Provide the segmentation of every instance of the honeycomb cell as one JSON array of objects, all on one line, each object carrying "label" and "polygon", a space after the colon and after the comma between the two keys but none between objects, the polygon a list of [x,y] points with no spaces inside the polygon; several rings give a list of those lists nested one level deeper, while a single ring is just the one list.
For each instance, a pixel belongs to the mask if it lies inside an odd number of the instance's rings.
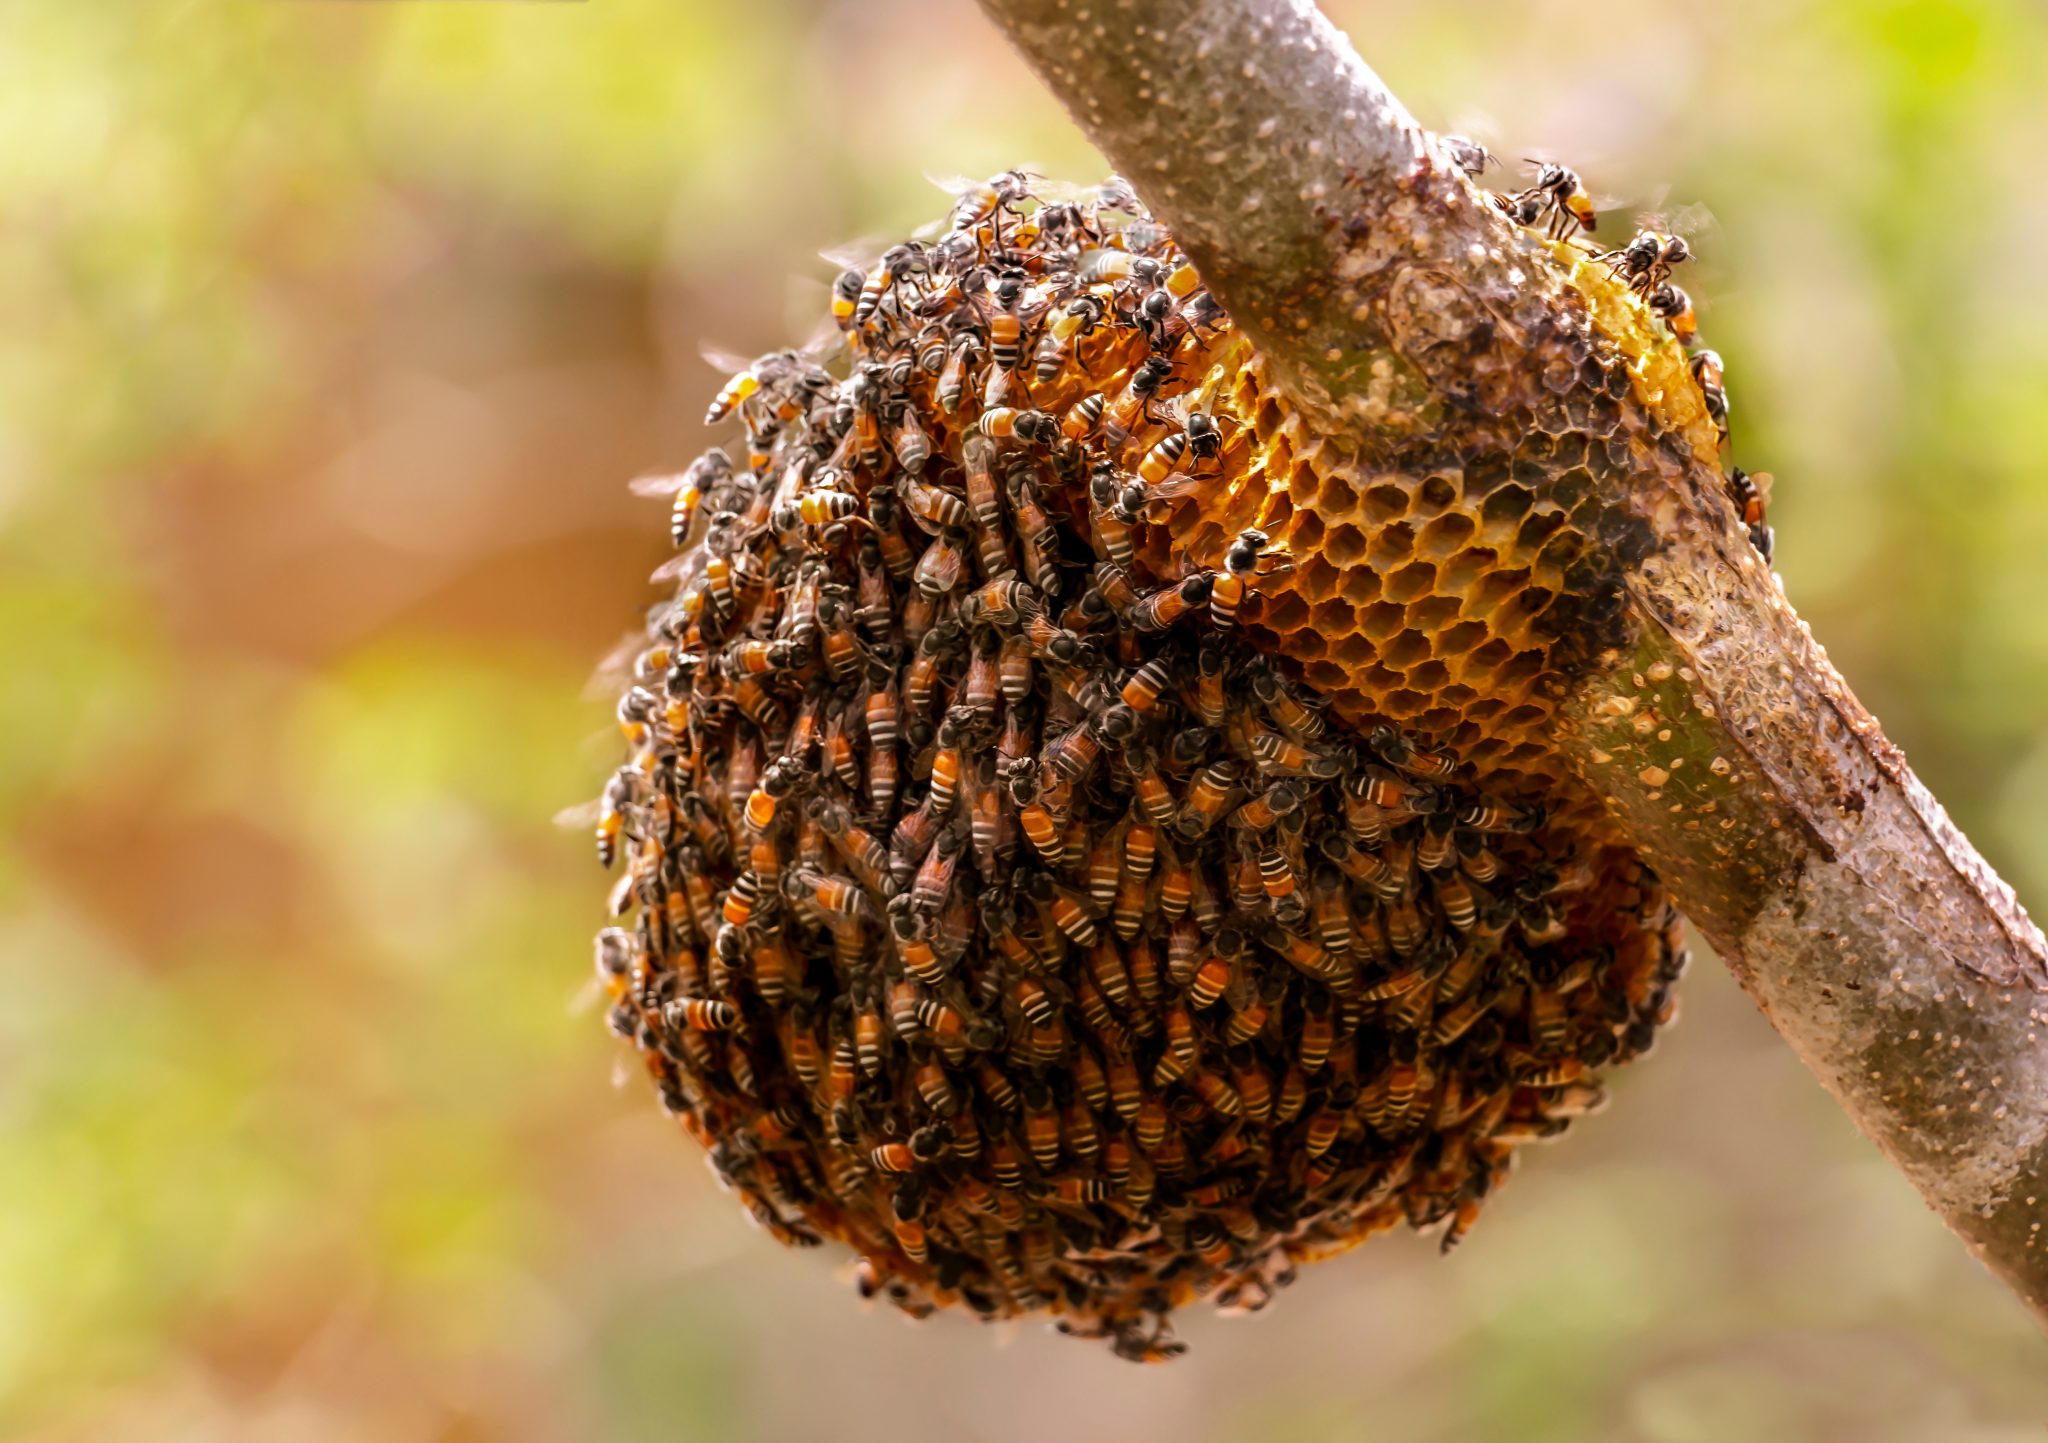
[{"label": "honeycomb cell", "polygon": [[1382,482],[1368,487],[1361,493],[1366,524],[1376,529],[1407,515],[1411,502],[1410,491],[1398,484]]},{"label": "honeycomb cell", "polygon": [[1351,568],[1366,555],[1369,544],[1366,534],[1350,524],[1339,524],[1329,531],[1322,547],[1322,555],[1341,570]]},{"label": "honeycomb cell", "polygon": [[1439,516],[1427,524],[1416,539],[1414,547],[1416,554],[1424,558],[1440,561],[1459,551],[1476,531],[1478,527],[1471,517],[1458,511]]}]

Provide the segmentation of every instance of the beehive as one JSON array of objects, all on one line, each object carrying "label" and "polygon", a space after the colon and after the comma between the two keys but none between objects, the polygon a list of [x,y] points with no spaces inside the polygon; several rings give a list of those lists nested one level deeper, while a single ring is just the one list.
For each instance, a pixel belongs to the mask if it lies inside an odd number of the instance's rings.
[{"label": "beehive", "polygon": [[[1310,1260],[1405,1221],[1461,1237],[1523,1143],[1553,1137],[1602,1099],[1597,1073],[1649,1047],[1685,958],[1667,898],[1566,774],[1546,739],[1561,632],[1602,581],[1571,503],[1629,457],[1619,406],[1571,393],[1504,420],[1499,450],[1346,458],[1305,432],[1172,242],[1122,184],[1051,196],[1014,171],[962,196],[937,240],[900,246],[835,288],[841,356],[770,355],[731,380],[712,412],[741,419],[745,457],[713,453],[676,480],[676,597],[657,606],[619,717],[631,754],[607,790],[598,843],[625,863],[597,954],[614,1029],[638,1047],[665,1103],[762,1226],[785,1242],[852,1247],[864,1289],[916,1315],[950,1304],[993,1318],[1038,1311],[1141,1360],[1176,1353],[1166,1317],[1194,1299],[1256,1309]],[[1645,373],[1589,356],[1609,397]]]}]

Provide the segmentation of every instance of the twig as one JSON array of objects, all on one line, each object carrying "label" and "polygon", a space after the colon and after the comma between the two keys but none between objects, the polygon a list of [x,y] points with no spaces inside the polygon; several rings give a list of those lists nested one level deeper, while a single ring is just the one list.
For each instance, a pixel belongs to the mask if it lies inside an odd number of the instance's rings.
[{"label": "twig", "polygon": [[[2048,1302],[2048,944],[1842,682],[1755,554],[1726,497],[1715,444],[1674,345],[1651,332],[1605,273],[1535,239],[1489,206],[1309,0],[982,0],[982,5],[1181,243],[1259,351],[1272,383],[1296,405],[1328,464],[1366,469],[1476,453],[1522,465],[1583,540],[1549,614],[1540,692],[1550,744],[1622,841],[1651,865],[1808,1067],[1974,1252],[2044,1320]],[[1532,438],[1554,414],[1590,415],[1607,444],[1585,466],[1592,494],[1573,494]]]}]

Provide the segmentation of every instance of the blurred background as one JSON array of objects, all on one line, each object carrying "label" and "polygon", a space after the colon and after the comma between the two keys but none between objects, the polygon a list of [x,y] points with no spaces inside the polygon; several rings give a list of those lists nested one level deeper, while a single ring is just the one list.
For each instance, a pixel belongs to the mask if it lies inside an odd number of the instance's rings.
[{"label": "blurred background", "polygon": [[[1081,181],[1104,167],[968,4],[937,1],[9,4],[0,105],[0,993],[0,1435],[36,1440],[957,1439],[1396,1440],[2037,1439],[2048,1396],[2041,1337],[1839,1115],[1707,954],[1697,956],[1681,1026],[1561,1148],[1537,1152],[1456,1257],[1400,1236],[1319,1268],[1258,1319],[1188,1318],[1189,1362],[1143,1371],[1052,1335],[865,1311],[833,1257],[785,1254],[746,1226],[581,999],[605,888],[587,841],[549,818],[599,788],[617,741],[586,679],[646,603],[666,516],[623,482],[701,450],[707,344],[749,353],[809,334],[833,270],[815,252],[941,213],[923,172],[983,175],[1021,161]],[[1444,1],[1329,5],[1424,122],[1570,160],[1619,210],[1704,204],[1691,287],[1729,371],[1738,459],[1780,478],[1773,511],[1787,591],[1932,787],[2023,896],[2048,906],[2047,310],[2038,264],[2048,192],[2023,180],[2048,142],[2048,18],[2023,0]]]}]

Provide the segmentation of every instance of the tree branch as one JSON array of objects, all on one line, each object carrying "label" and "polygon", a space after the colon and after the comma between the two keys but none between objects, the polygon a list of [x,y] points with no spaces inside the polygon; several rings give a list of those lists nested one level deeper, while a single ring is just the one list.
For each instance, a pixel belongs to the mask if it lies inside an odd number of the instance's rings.
[{"label": "tree branch", "polygon": [[[982,5],[1181,243],[1260,354],[1254,364],[1303,413],[1321,465],[1369,480],[1381,468],[1456,467],[1469,487],[1498,467],[1531,490],[1530,515],[1554,515],[1571,546],[1544,545],[1559,597],[1534,627],[1544,667],[1523,700],[1589,821],[1646,860],[1811,1070],[1973,1251],[2044,1320],[2048,1310],[2048,944],[1831,667],[1756,555],[1728,499],[1715,437],[1678,350],[1604,271],[1512,224],[1478,193],[1309,0],[982,0]],[[1370,716],[1389,698],[1354,676],[1327,687],[1341,711]],[[1296,514],[1331,503],[1296,497]]]}]

